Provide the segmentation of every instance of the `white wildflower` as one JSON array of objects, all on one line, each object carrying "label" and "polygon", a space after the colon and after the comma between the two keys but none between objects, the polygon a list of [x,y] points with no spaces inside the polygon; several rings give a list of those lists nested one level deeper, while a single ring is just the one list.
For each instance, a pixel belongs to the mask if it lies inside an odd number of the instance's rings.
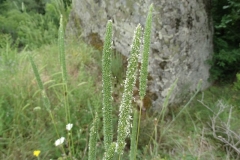
[{"label": "white wildflower", "polygon": [[70,123],[66,125],[66,130],[70,131],[72,129],[73,125],[73,124]]},{"label": "white wildflower", "polygon": [[64,142],[65,138],[63,137],[61,137],[61,138],[55,141],[55,146],[59,146],[60,145]]}]

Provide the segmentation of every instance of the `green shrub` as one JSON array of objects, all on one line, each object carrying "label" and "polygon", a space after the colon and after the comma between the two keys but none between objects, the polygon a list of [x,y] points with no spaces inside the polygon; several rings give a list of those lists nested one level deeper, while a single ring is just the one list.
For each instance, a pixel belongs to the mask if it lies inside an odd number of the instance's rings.
[{"label": "green shrub", "polygon": [[42,15],[38,14],[30,15],[26,13],[25,14],[27,18],[25,21],[21,21],[17,29],[17,34],[19,41],[20,44],[24,46],[28,45],[27,46],[31,49],[38,47],[37,48],[44,44],[49,44],[56,40],[57,38],[57,27],[52,20],[47,18]]},{"label": "green shrub", "polygon": [[[10,1],[7,1],[0,6],[0,8],[4,8],[4,10],[0,16],[0,32],[2,33],[11,35],[14,41],[13,43],[17,42],[19,46],[17,47],[23,47],[27,46],[30,49],[37,48],[44,44],[50,44],[57,40],[58,29],[60,16],[62,13],[64,22],[63,23],[64,27],[66,26],[68,15],[70,10],[70,6],[65,9],[64,1],[60,0],[32,1],[26,0],[22,2],[18,1],[14,2]],[[40,2],[42,4],[39,6]]]},{"label": "green shrub", "polygon": [[0,34],[0,68],[1,66],[2,70],[7,69],[9,71],[14,71],[16,68],[18,59],[16,53],[17,55],[17,49],[16,45],[13,45],[13,41],[10,35],[6,34]]},{"label": "green shrub", "polygon": [[10,10],[4,14],[2,15],[0,15],[0,32],[4,34],[8,34],[12,36],[12,37],[16,42],[18,35],[18,31],[19,23],[26,21],[27,19],[26,15],[15,9],[11,9],[13,10]]},{"label": "green shrub", "polygon": [[237,73],[240,69],[239,63],[240,61],[240,33],[239,29],[240,23],[240,2],[237,0],[214,0],[212,4],[213,4],[212,12],[214,24],[214,54],[212,60],[209,61],[211,65],[210,74],[211,72],[211,80],[216,81],[214,80],[227,81],[232,81]]}]

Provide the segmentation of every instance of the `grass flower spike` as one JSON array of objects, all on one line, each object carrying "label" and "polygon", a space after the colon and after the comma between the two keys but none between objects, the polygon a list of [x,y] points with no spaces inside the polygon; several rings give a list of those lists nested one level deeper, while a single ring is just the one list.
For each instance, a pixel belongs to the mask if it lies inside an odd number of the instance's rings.
[{"label": "grass flower spike", "polygon": [[[148,71],[148,63],[150,48],[151,33],[152,23],[152,18],[153,4],[151,4],[149,8],[149,10],[145,25],[144,36],[143,52],[142,54],[141,65],[139,83],[140,81],[139,91],[139,95],[142,102],[146,94],[147,83]],[[132,135],[134,142],[135,140],[134,136],[135,137],[137,137],[136,140],[135,144],[133,147],[131,143],[131,153],[130,158],[131,160],[136,159],[136,152],[137,148],[138,140],[140,129],[141,114],[142,108],[143,103],[141,103],[140,110],[138,117],[138,124],[137,122],[133,125],[138,125],[138,127],[136,126],[132,127],[135,129],[137,128],[137,132],[133,133],[138,135]]]},{"label": "grass flower spike", "polygon": [[116,143],[114,141],[109,147],[104,156],[103,160],[112,160],[115,154]]},{"label": "grass flower spike", "polygon": [[34,150],[33,155],[37,157],[38,157],[41,152],[40,150]]},{"label": "grass flower spike", "polygon": [[147,78],[148,74],[148,60],[150,48],[151,33],[152,21],[152,16],[153,4],[149,7],[149,11],[146,22],[144,34],[144,45],[142,58],[141,62],[140,79],[140,90],[139,92],[141,100],[143,99],[146,93]]},{"label": "grass flower spike", "polygon": [[63,144],[63,143],[65,139],[66,138],[62,137],[61,138],[55,141],[55,146],[59,146],[59,145]]},{"label": "grass flower spike", "polygon": [[111,84],[111,56],[112,50],[111,52],[112,46],[112,22],[110,19],[107,24],[105,40],[103,51],[102,64],[102,72],[103,92],[103,124],[104,140],[104,144],[105,150],[107,150],[109,145],[112,143],[113,136],[112,118],[112,107]]},{"label": "grass flower spike", "polygon": [[73,124],[70,123],[66,125],[66,130],[70,131],[72,129],[73,125]]},{"label": "grass flower spike", "polygon": [[131,107],[133,92],[133,88],[135,84],[136,80],[136,74],[138,63],[138,58],[140,50],[140,43],[141,31],[142,29],[139,23],[135,31],[130,58],[128,63],[125,83],[124,86],[124,91],[120,107],[120,112],[119,116],[117,142],[116,146],[116,150],[118,154],[122,154],[124,148],[126,143],[125,142],[126,137],[129,135],[130,131],[131,118],[132,106]]},{"label": "grass flower spike", "polygon": [[66,83],[67,81],[67,71],[66,67],[65,52],[64,36],[63,22],[63,18],[61,14],[60,19],[60,24],[58,34],[58,41],[59,53],[60,61],[61,65],[62,73],[63,82]]}]

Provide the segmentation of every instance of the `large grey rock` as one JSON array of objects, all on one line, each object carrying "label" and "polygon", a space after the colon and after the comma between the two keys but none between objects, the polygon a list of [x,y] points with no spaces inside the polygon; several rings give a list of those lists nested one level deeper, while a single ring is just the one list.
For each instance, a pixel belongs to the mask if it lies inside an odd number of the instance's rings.
[{"label": "large grey rock", "polygon": [[104,39],[106,23],[108,19],[112,19],[114,24],[113,44],[115,49],[127,57],[130,52],[130,48],[135,27],[139,23],[144,27],[149,5],[153,2],[154,6],[150,59],[148,92],[152,94],[152,105],[157,109],[161,108],[163,101],[167,94],[169,88],[178,77],[178,82],[176,87],[170,98],[170,103],[176,103],[181,102],[184,97],[196,89],[198,81],[202,78],[202,89],[207,88],[210,84],[207,80],[209,76],[209,67],[205,61],[210,58],[213,50],[212,39],[213,32],[211,20],[209,16],[209,0],[122,0],[74,0],[73,7],[67,29],[68,36],[72,34],[75,35],[78,33],[79,23],[81,29],[82,37],[89,42],[98,37],[100,42]]}]

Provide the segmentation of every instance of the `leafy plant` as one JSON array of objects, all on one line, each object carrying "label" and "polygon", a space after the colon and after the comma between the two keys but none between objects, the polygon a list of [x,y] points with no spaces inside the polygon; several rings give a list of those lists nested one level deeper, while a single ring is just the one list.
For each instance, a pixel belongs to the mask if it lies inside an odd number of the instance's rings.
[{"label": "leafy plant", "polygon": [[237,0],[214,0],[212,4],[213,4],[212,12],[214,23],[214,31],[215,29],[214,38],[214,54],[211,61],[209,61],[211,65],[210,74],[211,72],[211,80],[216,81],[214,80],[227,81],[233,81],[236,74],[240,69],[239,63],[240,61],[240,34],[239,30],[240,20],[240,2]]},{"label": "leafy plant", "polygon": [[18,60],[16,55],[17,53],[17,49],[16,49],[17,47],[13,45],[13,41],[10,35],[6,34],[2,34],[1,36],[0,34],[0,63],[2,68],[4,67],[8,67],[9,70],[14,70],[16,66]]},{"label": "leafy plant", "polygon": [[65,9],[63,0],[56,0],[36,1],[32,1],[27,0],[23,1],[7,1],[2,4],[4,10],[0,16],[0,32],[11,35],[14,43],[18,44],[18,47],[23,47],[27,46],[30,49],[37,48],[44,44],[50,44],[55,41],[56,41],[57,37],[57,31],[59,24],[59,19],[60,15],[63,15],[64,19],[63,25],[65,29],[67,21],[68,16],[70,9],[70,5]]}]

